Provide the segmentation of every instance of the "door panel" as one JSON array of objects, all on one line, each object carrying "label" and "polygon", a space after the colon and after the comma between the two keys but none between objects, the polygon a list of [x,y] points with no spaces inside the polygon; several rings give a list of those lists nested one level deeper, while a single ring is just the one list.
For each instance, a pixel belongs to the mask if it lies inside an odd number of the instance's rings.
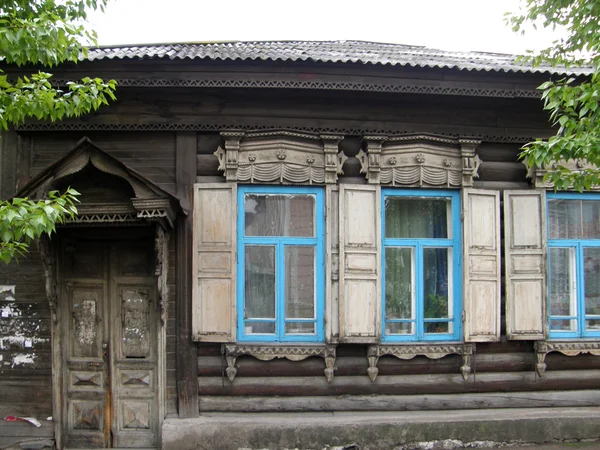
[{"label": "door panel", "polygon": [[158,445],[158,401],[157,344],[158,320],[152,239],[129,242],[108,242],[64,241],[62,252],[62,273],[63,313],[62,327],[65,345],[63,349],[63,405],[65,421],[63,428],[64,444],[68,447],[92,448],[115,447],[150,447]]},{"label": "door panel", "polygon": [[115,296],[119,300],[114,310],[119,312],[118,320],[113,321],[116,325],[113,335],[116,336],[113,366],[113,396],[116,400],[113,418],[113,447],[151,446],[156,444],[158,422],[156,376],[157,367],[156,348],[157,325],[156,310],[156,295],[152,278],[116,277]]}]

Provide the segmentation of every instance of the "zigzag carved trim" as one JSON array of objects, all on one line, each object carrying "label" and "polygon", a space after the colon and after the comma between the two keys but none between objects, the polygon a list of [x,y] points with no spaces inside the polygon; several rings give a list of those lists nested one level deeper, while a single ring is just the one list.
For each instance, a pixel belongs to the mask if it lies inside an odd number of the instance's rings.
[{"label": "zigzag carved trim", "polygon": [[[36,123],[24,124],[17,127],[17,132],[52,131],[172,131],[219,132],[226,129],[235,128],[239,130],[258,131],[275,129],[273,125],[259,126],[255,125],[191,123],[163,124],[99,124],[80,122],[76,123],[62,122],[56,123]],[[285,129],[304,133],[331,134],[351,136],[359,136],[371,134],[396,135],[414,135],[416,131],[408,131],[404,128],[400,129],[352,128],[285,127]],[[522,144],[535,140],[536,136],[512,136],[485,134],[453,134],[436,132],[436,135],[448,137],[454,139],[471,139],[489,142]]]},{"label": "zigzag carved trim", "polygon": [[[116,78],[119,87],[164,88],[249,88],[334,90],[418,94],[468,96],[506,98],[540,98],[541,94],[536,90],[526,90],[483,88],[455,87],[436,86],[417,84],[398,84],[340,81],[324,81],[256,79],[252,80],[228,79],[195,79],[187,80],[165,79],[140,79]],[[58,79],[52,83],[61,86],[65,86],[68,80]]]}]

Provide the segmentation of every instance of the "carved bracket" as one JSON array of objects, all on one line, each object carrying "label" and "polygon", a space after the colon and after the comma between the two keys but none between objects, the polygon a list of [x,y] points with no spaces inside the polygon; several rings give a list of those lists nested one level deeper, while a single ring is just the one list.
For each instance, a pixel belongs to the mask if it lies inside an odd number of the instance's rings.
[{"label": "carved bracket", "polygon": [[155,243],[155,275],[158,277],[157,280],[158,304],[160,309],[160,319],[163,326],[167,323],[167,314],[168,286],[167,282],[168,270],[168,242],[171,236],[159,225],[156,226]]},{"label": "carved bracket", "polygon": [[325,364],[324,374],[328,382],[333,381],[335,367],[336,353],[336,346],[329,345],[307,346],[275,345],[271,346],[253,345],[224,345],[224,352],[227,363],[226,373],[232,383],[238,371],[235,365],[237,357],[244,355],[249,355],[263,361],[268,361],[277,358],[284,358],[293,361],[300,361],[312,356],[319,356],[324,358]]},{"label": "carved bracket", "polygon": [[367,357],[369,362],[368,375],[371,381],[375,381],[378,374],[377,364],[380,356],[387,355],[391,355],[399,359],[408,360],[418,356],[425,356],[431,359],[439,359],[445,356],[453,354],[459,354],[462,358],[462,363],[460,371],[464,380],[467,379],[471,371],[471,360],[475,350],[475,344],[441,344],[437,345],[419,344],[413,345],[370,345],[368,348]]},{"label": "carved bracket", "polygon": [[57,281],[56,278],[56,259],[54,249],[49,237],[47,235],[43,235],[37,242],[44,270],[46,295],[49,303],[52,321],[55,325],[58,321],[57,313],[58,309]]},{"label": "carved bracket", "polygon": [[478,170],[481,161],[474,151],[480,142],[475,140],[444,138],[424,135],[388,137],[380,136],[365,136],[363,140],[364,148],[356,155],[361,165],[361,173],[365,174],[369,184],[383,184],[395,186],[414,187],[435,187],[456,188],[473,186],[473,178],[478,177]]},{"label": "carved bracket", "polygon": [[546,369],[545,359],[547,354],[551,352],[559,352],[567,356],[575,356],[579,354],[591,354],[595,356],[600,356],[600,342],[596,341],[567,342],[541,341],[536,341],[534,345],[536,356],[536,371],[538,376],[542,377]]},{"label": "carved bracket", "polygon": [[322,184],[336,182],[338,174],[342,174],[342,167],[347,157],[337,148],[343,135],[318,135],[288,131],[253,132],[228,131],[220,133],[224,142],[224,147],[219,146],[215,154],[219,161],[218,170],[223,171],[227,181],[258,183]]}]

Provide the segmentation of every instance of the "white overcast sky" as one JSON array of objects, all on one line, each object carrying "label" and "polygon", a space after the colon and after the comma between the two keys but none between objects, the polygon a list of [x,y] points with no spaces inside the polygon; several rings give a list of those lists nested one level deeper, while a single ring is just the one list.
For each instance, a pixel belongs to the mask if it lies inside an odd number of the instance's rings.
[{"label": "white overcast sky", "polygon": [[509,53],[522,53],[529,49],[539,49],[550,44],[557,36],[547,31],[526,33],[524,37],[515,34],[504,23],[504,12],[518,10],[520,0],[260,0],[111,0],[105,13],[93,13],[90,19],[91,26],[99,33],[99,45],[155,43],[269,40],[357,40],[417,45],[446,50]]}]

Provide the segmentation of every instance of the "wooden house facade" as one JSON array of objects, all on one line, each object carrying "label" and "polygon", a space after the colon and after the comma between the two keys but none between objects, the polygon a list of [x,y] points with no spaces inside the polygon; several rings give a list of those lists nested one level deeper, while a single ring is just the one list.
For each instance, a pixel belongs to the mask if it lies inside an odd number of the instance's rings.
[{"label": "wooden house facade", "polygon": [[558,68],[519,66],[507,55],[444,52],[406,46],[342,41],[164,45],[94,49],[79,65],[65,65],[54,71],[57,83],[90,75],[118,81],[117,101],[82,119],[51,123],[31,121],[3,134],[0,189],[4,200],[15,195],[41,199],[49,190],[73,187],[82,192],[79,214],[19,261],[0,269],[0,417],[35,417],[43,423],[38,429],[25,422],[0,422],[0,446],[31,439],[52,439],[58,447],[160,447],[164,420],[201,420],[204,413],[446,410],[590,405],[600,401],[600,290],[595,290],[600,264],[600,196],[556,191],[544,183],[542,168],[528,172],[518,158],[521,145],[552,133],[536,87],[550,77],[565,75]]}]

